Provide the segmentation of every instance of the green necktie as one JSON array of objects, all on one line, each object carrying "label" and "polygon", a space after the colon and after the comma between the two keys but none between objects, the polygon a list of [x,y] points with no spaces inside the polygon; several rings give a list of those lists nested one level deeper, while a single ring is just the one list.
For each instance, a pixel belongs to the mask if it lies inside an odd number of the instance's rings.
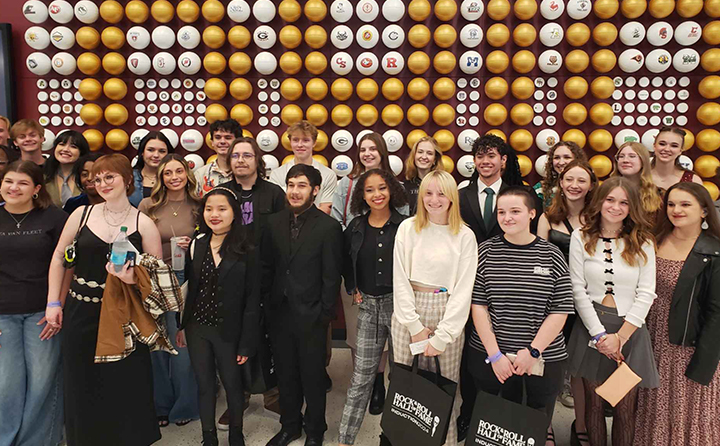
[{"label": "green necktie", "polygon": [[493,200],[494,190],[488,186],[484,191],[486,194],[486,198],[484,206],[483,218],[486,229],[489,229],[491,220],[493,215]]}]

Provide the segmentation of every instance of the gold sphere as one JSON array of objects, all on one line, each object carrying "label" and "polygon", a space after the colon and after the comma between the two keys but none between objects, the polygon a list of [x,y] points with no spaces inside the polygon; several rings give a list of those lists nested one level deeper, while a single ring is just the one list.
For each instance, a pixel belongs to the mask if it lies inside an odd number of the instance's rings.
[{"label": "gold sphere", "polygon": [[451,79],[447,77],[443,77],[438,79],[434,82],[432,90],[435,97],[442,101],[447,101],[455,95],[455,82]]},{"label": "gold sphere", "polygon": [[712,18],[716,18],[720,17],[720,0],[705,0],[704,10],[707,15]]},{"label": "gold sphere", "polygon": [[425,99],[428,95],[430,91],[430,86],[428,82],[424,78],[418,77],[411,80],[408,84],[407,88],[408,96],[412,99],[416,101],[420,101]]},{"label": "gold sphere", "polygon": [[454,171],[455,166],[453,161],[451,157],[447,155],[443,155],[441,159],[442,165],[443,163],[443,168],[446,172],[451,173]]},{"label": "gold sphere", "polygon": [[513,96],[517,99],[524,100],[528,99],[532,97],[535,91],[535,87],[533,82],[530,78],[526,77],[517,77],[512,83],[510,89]]},{"label": "gold sphere", "polygon": [[614,115],[612,107],[606,103],[599,102],[594,104],[591,108],[589,113],[591,121],[595,124],[601,126],[609,125]]},{"label": "gold sphere", "polygon": [[441,129],[434,133],[433,137],[439,145],[442,152],[446,152],[452,148],[455,142],[455,137],[452,132],[446,129]]},{"label": "gold sphere", "polygon": [[358,97],[364,101],[369,102],[374,100],[377,96],[379,91],[379,87],[376,81],[369,77],[361,80],[357,83],[356,88],[356,93]]},{"label": "gold sphere", "polygon": [[528,130],[524,129],[517,129],[511,133],[509,140],[510,146],[516,151],[523,152],[527,150],[533,145],[534,139],[532,135]]},{"label": "gold sphere", "polygon": [[576,74],[581,73],[586,70],[590,63],[590,59],[588,55],[584,50],[577,49],[571,51],[566,55],[564,63],[569,72]]},{"label": "gold sphere", "polygon": [[704,4],[703,0],[677,0],[676,10],[681,17],[686,18],[690,18],[695,16],[699,14],[703,9]]},{"label": "gold sphere", "polygon": [[[609,149],[613,144],[613,137],[610,132],[604,129],[596,129],[588,135],[588,140],[590,147],[594,150],[598,152],[603,152]],[[595,169],[595,166],[592,167]],[[596,172],[597,175],[597,169]]]},{"label": "gold sphere", "polygon": [[426,52],[420,51],[414,51],[409,57],[407,61],[407,66],[411,73],[418,75],[422,75],[429,69],[430,65],[430,59]]},{"label": "gold sphere", "polygon": [[418,140],[428,135],[424,130],[420,129],[414,129],[408,133],[405,140],[408,148],[412,149]]},{"label": "gold sphere", "polygon": [[430,114],[428,109],[425,105],[416,103],[411,106],[407,109],[407,118],[408,122],[414,126],[418,127],[424,125],[428,121]]},{"label": "gold sphere", "polygon": [[602,19],[608,19],[614,16],[618,12],[619,8],[619,4],[618,0],[596,0],[593,4],[593,10],[596,16]]},{"label": "gold sphere", "polygon": [[328,90],[328,86],[324,79],[318,78],[314,78],[309,80],[305,86],[305,90],[308,97],[314,101],[321,101],[327,96]]},{"label": "gold sphere", "polygon": [[520,170],[521,176],[524,177],[531,173],[533,168],[533,164],[529,157],[525,155],[517,155],[517,159]]},{"label": "gold sphere", "polygon": [[720,148],[720,132],[715,129],[704,129],[696,135],[696,143],[699,149],[705,152],[712,152]]},{"label": "gold sphere", "polygon": [[326,108],[322,105],[317,103],[309,106],[306,112],[306,117],[308,121],[317,127],[321,126],[327,122],[329,114]]},{"label": "gold sphere", "polygon": [[[317,152],[324,150],[328,146],[329,139],[326,133],[322,130],[318,129],[318,134],[315,145],[312,149]],[[324,158],[322,155],[313,155],[314,159],[318,160],[318,162],[323,163],[322,159]],[[325,159],[324,164],[327,168],[327,160]],[[321,159],[315,157],[321,157]]]},{"label": "gold sphere", "polygon": [[323,53],[317,51],[313,51],[306,56],[305,61],[305,67],[311,74],[318,75],[322,74],[327,68],[327,59]]},{"label": "gold sphere", "polygon": [[92,103],[88,103],[83,105],[79,113],[80,117],[86,125],[94,126],[101,122],[103,118],[103,109],[96,104]]},{"label": "gold sphere", "polygon": [[247,126],[252,122],[253,116],[253,112],[251,108],[245,104],[238,104],[233,106],[230,112],[230,117],[237,122],[242,126]]},{"label": "gold sphere", "polygon": [[614,92],[615,88],[613,80],[607,76],[599,76],[594,79],[591,84],[590,89],[593,96],[598,99],[607,99],[611,97]]},{"label": "gold sphere", "polygon": [[320,0],[308,0],[305,4],[304,9],[304,13],[309,20],[316,23],[322,21],[326,17],[327,13],[327,7],[324,1]]},{"label": "gold sphere", "polygon": [[532,71],[535,66],[536,60],[535,55],[531,51],[527,50],[521,50],[514,54],[512,59],[512,63],[513,69],[517,72],[522,74],[526,74]]},{"label": "gold sphere", "polygon": [[328,167],[329,164],[327,160],[324,156],[319,154],[315,154],[314,156],[313,154],[313,159],[326,167]]},{"label": "gold sphere", "polygon": [[235,48],[239,49],[243,49],[247,47],[250,43],[252,39],[251,35],[249,31],[245,26],[241,25],[236,25],[230,29],[228,33],[227,38],[230,44]]},{"label": "gold sphere", "polygon": [[486,10],[489,17],[495,21],[499,21],[503,20],[507,17],[510,12],[511,8],[510,4],[508,0],[490,0],[487,4]]},{"label": "gold sphere", "polygon": [[140,24],[145,22],[149,18],[150,12],[149,8],[143,1],[139,0],[130,0],[125,7],[125,16],[132,22],[136,24]]},{"label": "gold sphere", "polygon": [[511,120],[515,125],[520,126],[525,126],[531,123],[534,116],[534,112],[533,107],[526,103],[517,103],[511,108],[510,112],[510,116]]},{"label": "gold sphere", "polygon": [[601,49],[593,54],[592,59],[592,65],[595,70],[600,73],[607,73],[612,70],[615,66],[617,62],[617,58],[613,51],[606,49]]},{"label": "gold sphere", "polygon": [[353,112],[351,108],[343,104],[341,104],[334,107],[331,113],[331,118],[334,123],[340,127],[345,127],[349,125],[352,121],[353,117]]},{"label": "gold sphere", "polygon": [[286,22],[291,23],[297,21],[301,17],[302,13],[302,8],[299,3],[295,0],[283,0],[278,6],[278,15]]},{"label": "gold sphere", "polygon": [[102,60],[102,66],[105,71],[109,74],[114,75],[118,75],[122,74],[125,70],[126,66],[126,61],[123,56],[116,52],[110,52],[105,55]]},{"label": "gold sphere", "polygon": [[498,129],[491,129],[486,132],[487,135],[494,135],[500,138],[505,142],[507,142],[507,137],[504,132]]},{"label": "gold sphere", "polygon": [[125,106],[117,103],[114,103],[107,106],[104,112],[104,117],[106,121],[110,124],[114,126],[122,126],[127,122],[128,118],[128,111]]},{"label": "gold sphere", "polygon": [[595,26],[592,32],[593,41],[600,46],[608,46],[615,42],[618,36],[618,31],[617,27],[613,24],[609,22],[604,22]]},{"label": "gold sphere", "polygon": [[682,129],[686,132],[684,139],[683,151],[686,151],[690,149],[694,145],[695,141],[695,135],[690,131],[686,128]]},{"label": "gold sphere", "polygon": [[433,60],[433,65],[436,71],[440,74],[447,74],[451,73],[454,69],[456,65],[456,59],[455,55],[451,51],[444,50],[437,53]]},{"label": "gold sphere", "polygon": [[563,118],[566,123],[572,126],[578,126],[584,122],[587,118],[588,111],[583,104],[577,103],[570,103],[564,108],[563,113]]},{"label": "gold sphere", "polygon": [[96,29],[92,27],[88,26],[82,26],[76,33],[76,41],[78,45],[84,49],[88,50],[92,50],[98,47],[100,42],[100,35]]},{"label": "gold sphere", "polygon": [[211,124],[216,121],[220,120],[224,120],[228,119],[228,113],[227,109],[223,106],[219,104],[210,104],[207,108],[205,112],[205,116],[209,124]]},{"label": "gold sphere", "polygon": [[429,28],[423,24],[415,24],[408,32],[408,42],[415,48],[422,48],[426,46],[430,42],[431,38],[431,34]]},{"label": "gold sphere", "polygon": [[312,25],[306,29],[304,39],[306,43],[310,48],[315,49],[320,49],[326,44],[327,40],[327,33],[323,27],[318,25]]},{"label": "gold sphere", "polygon": [[523,23],[514,28],[512,35],[514,43],[521,47],[527,47],[533,44],[537,37],[537,30],[531,24],[527,23]]},{"label": "gold sphere", "polygon": [[596,155],[589,159],[589,164],[590,164],[594,172],[598,178],[603,178],[610,174],[612,170],[613,165],[611,159],[604,155]]},{"label": "gold sphere", "polygon": [[432,11],[432,8],[428,0],[412,0],[408,6],[408,14],[414,21],[421,22],[428,18]]},{"label": "gold sphere", "polygon": [[570,141],[575,143],[582,149],[586,145],[587,139],[585,135],[581,130],[577,129],[568,129],[562,136],[562,141]]},{"label": "gold sphere", "polygon": [[99,99],[103,91],[103,87],[97,79],[91,78],[85,78],[79,83],[78,90],[82,97],[87,101],[93,101]]},{"label": "gold sphere", "polygon": [[499,23],[495,23],[488,28],[485,34],[485,39],[487,43],[494,47],[500,47],[506,44],[509,40],[510,36],[510,32],[506,25]]},{"label": "gold sphere", "polygon": [[280,90],[281,96],[287,100],[292,102],[298,100],[302,96],[303,88],[302,84],[298,80],[294,78],[287,78],[281,83]]},{"label": "gold sphere", "polygon": [[158,22],[164,24],[170,22],[174,17],[175,12],[172,4],[167,0],[155,0],[151,6],[151,14],[154,19]]},{"label": "gold sphere", "polygon": [[387,100],[392,101],[396,101],[403,95],[404,91],[404,86],[403,82],[396,78],[389,78],[383,82],[381,89],[383,95]]},{"label": "gold sphere", "polygon": [[293,25],[286,25],[281,29],[278,37],[280,42],[285,48],[290,49],[294,49],[298,47],[302,42],[303,36],[299,28]]},{"label": "gold sphere", "polygon": [[[248,99],[251,95],[253,90],[251,83],[247,79],[243,78],[235,78],[230,84],[229,89],[231,96],[235,99],[239,101],[243,101]],[[293,79],[286,79],[281,86],[280,90],[282,95],[283,89],[283,85],[288,81],[295,80]],[[302,86],[300,86],[300,95],[302,92]]]},{"label": "gold sphere", "polygon": [[397,126],[402,123],[404,116],[403,111],[401,107],[395,104],[391,104],[386,106],[383,110],[381,114],[381,118],[383,122],[389,127],[393,127]]},{"label": "gold sphere", "polygon": [[571,46],[578,47],[585,45],[588,41],[591,35],[590,28],[585,24],[581,22],[576,22],[567,28],[565,35],[566,39]]},{"label": "gold sphere", "polygon": [[206,81],[204,88],[205,93],[208,98],[214,101],[219,101],[225,97],[227,93],[227,86],[224,81],[217,78],[211,78]]},{"label": "gold sphere", "polygon": [[285,125],[290,126],[302,120],[303,118],[303,111],[298,105],[294,104],[287,104],[281,111],[281,120]]},{"label": "gold sphere", "polygon": [[484,113],[484,119],[488,125],[493,126],[500,126],[506,121],[507,117],[507,109],[502,104],[496,103],[492,103],[485,108]]},{"label": "gold sphere", "polygon": [[196,2],[192,0],[183,0],[177,5],[176,12],[178,17],[182,22],[187,23],[193,23],[199,19],[200,15],[200,8]]},{"label": "gold sphere", "polygon": [[95,152],[101,150],[103,146],[104,142],[104,136],[101,132],[96,129],[88,129],[83,132],[83,135],[88,143],[91,152]]},{"label": "gold sphere", "polygon": [[438,125],[443,127],[448,126],[454,122],[455,118],[455,108],[448,104],[444,103],[436,106],[433,111],[432,114],[433,121]]},{"label": "gold sphere", "polygon": [[114,50],[118,50],[124,45],[125,41],[125,34],[117,27],[112,26],[104,29],[101,34],[101,38],[103,45],[109,49]]},{"label": "gold sphere", "polygon": [[702,36],[705,42],[709,44],[715,46],[720,45],[720,21],[716,20],[706,24],[702,32]]},{"label": "gold sphere", "polygon": [[301,71],[303,64],[302,58],[296,53],[291,51],[283,52],[283,53],[279,60],[279,65],[282,71],[287,74],[293,75],[298,73]]},{"label": "gold sphere", "polygon": [[109,131],[105,136],[105,141],[107,146],[111,149],[115,151],[121,151],[128,147],[129,143],[129,136],[124,130],[115,128]]},{"label": "gold sphere", "polygon": [[484,91],[487,97],[493,100],[497,100],[501,99],[507,95],[508,91],[508,85],[506,80],[501,77],[491,77],[485,84]]},{"label": "gold sphere", "polygon": [[711,75],[703,78],[700,82],[698,86],[698,90],[702,97],[706,99],[715,99],[720,97],[720,76],[716,75]]},{"label": "gold sphere", "polygon": [[720,165],[720,160],[714,156],[710,155],[702,155],[695,160],[694,167],[695,172],[702,178],[710,178],[714,177],[717,170]]},{"label": "gold sphere", "polygon": [[448,24],[443,24],[438,26],[433,34],[433,39],[436,45],[441,48],[448,48],[452,46],[455,42],[457,38],[457,32],[454,27]]},{"label": "gold sphere", "polygon": [[716,72],[720,71],[720,48],[712,48],[707,50],[702,54],[701,59],[701,65],[703,69],[709,72]]},{"label": "gold sphere", "polygon": [[529,20],[534,17],[537,12],[538,6],[536,0],[516,0],[513,6],[513,10],[516,17],[521,20]]},{"label": "gold sphere", "polygon": [[502,73],[507,70],[510,61],[508,55],[504,52],[500,50],[495,50],[490,53],[485,60],[485,64],[488,70],[489,71],[494,74],[498,74]]},{"label": "gold sphere", "polygon": [[622,13],[626,18],[631,19],[635,19],[643,15],[647,8],[647,0],[622,0],[620,7]]},{"label": "gold sphere", "polygon": [[710,195],[712,200],[715,201],[720,197],[720,190],[716,184],[710,181],[703,181],[703,185],[706,189]]},{"label": "gold sphere", "polygon": [[219,26],[213,25],[206,28],[205,29],[202,34],[202,39],[205,45],[212,49],[218,49],[224,45],[226,38],[225,32]]},{"label": "gold sphere", "polygon": [[222,3],[218,0],[206,0],[203,4],[201,10],[203,16],[207,21],[212,23],[216,23],[222,20],[225,14],[225,8]]},{"label": "gold sphere", "polygon": [[232,72],[237,75],[243,75],[248,73],[252,65],[252,62],[247,54],[242,52],[236,52],[232,54],[227,63]]},{"label": "gold sphere", "polygon": [[720,123],[720,104],[713,102],[706,102],[699,107],[696,114],[698,121],[702,124],[706,126],[714,126]]},{"label": "gold sphere", "polygon": [[120,101],[126,96],[127,92],[127,86],[125,82],[120,79],[116,78],[113,78],[106,80],[103,86],[103,92],[105,96],[114,101]]},{"label": "gold sphere", "polygon": [[449,21],[453,19],[457,13],[458,8],[457,3],[453,0],[438,0],[435,4],[434,13],[437,18],[442,21]]},{"label": "gold sphere", "polygon": [[120,22],[124,17],[124,9],[120,3],[114,0],[106,0],[99,6],[99,13],[101,18],[105,21],[111,24],[116,24]]},{"label": "gold sphere", "polygon": [[377,122],[379,115],[378,111],[373,105],[369,104],[362,104],[356,111],[356,119],[362,126],[369,127],[373,125]]},{"label": "gold sphere", "polygon": [[649,2],[648,9],[652,17],[659,19],[664,18],[670,15],[675,9],[675,0],[650,0]]},{"label": "gold sphere", "polygon": [[341,101],[345,101],[349,99],[352,95],[353,91],[353,84],[348,80],[344,78],[339,78],[332,82],[330,89],[332,96],[336,99]]},{"label": "gold sphere", "polygon": [[214,75],[218,75],[222,73],[225,69],[227,65],[227,62],[224,56],[218,52],[210,52],[204,57],[203,62],[204,67],[207,72]]},{"label": "gold sphere", "polygon": [[100,70],[101,66],[101,61],[99,57],[93,53],[87,52],[81,54],[77,59],[77,68],[84,74],[90,76],[97,74]]},{"label": "gold sphere", "polygon": [[583,98],[587,94],[588,90],[588,85],[587,81],[583,78],[579,76],[573,76],[565,81],[563,88],[563,90],[566,96],[571,99],[576,100]]}]

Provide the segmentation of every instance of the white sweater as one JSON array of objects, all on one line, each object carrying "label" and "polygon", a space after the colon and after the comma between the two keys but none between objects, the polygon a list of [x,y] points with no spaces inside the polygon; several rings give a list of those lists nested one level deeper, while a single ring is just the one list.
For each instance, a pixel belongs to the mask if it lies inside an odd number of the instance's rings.
[{"label": "white sweater", "polygon": [[413,284],[424,287],[437,288],[445,287],[448,291],[449,296],[444,315],[429,342],[439,351],[444,351],[448,343],[454,342],[463,331],[469,317],[472,291],[477,268],[477,243],[473,232],[463,224],[457,235],[451,234],[449,227],[431,223],[418,234],[415,229],[415,216],[400,223],[395,240],[393,271],[394,315],[409,331],[411,335],[416,335],[424,329],[416,310]]},{"label": "white sweater", "polygon": [[[656,258],[654,246],[650,241],[641,247],[647,257],[647,261],[637,266],[630,266],[622,257],[624,243],[623,239],[613,239],[612,244],[612,259],[614,300],[617,308],[618,315],[637,327],[642,327],[651,306],[656,296],[655,290],[656,282]],[[593,306],[593,302],[602,303],[606,293],[605,281],[604,242],[599,238],[593,257],[585,251],[582,231],[578,229],[572,232],[569,255],[569,266],[573,289],[575,308],[592,337],[606,331]]]}]

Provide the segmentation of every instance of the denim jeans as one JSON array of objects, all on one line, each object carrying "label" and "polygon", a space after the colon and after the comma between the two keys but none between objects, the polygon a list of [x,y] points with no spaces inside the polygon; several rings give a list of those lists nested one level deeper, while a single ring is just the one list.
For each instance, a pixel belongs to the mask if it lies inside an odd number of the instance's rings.
[{"label": "denim jeans", "polygon": [[39,336],[44,326],[36,325],[45,316],[44,312],[25,314],[0,315],[0,405],[0,446],[54,446],[61,440],[63,428],[63,406],[61,356],[60,334],[46,341],[40,341]]}]

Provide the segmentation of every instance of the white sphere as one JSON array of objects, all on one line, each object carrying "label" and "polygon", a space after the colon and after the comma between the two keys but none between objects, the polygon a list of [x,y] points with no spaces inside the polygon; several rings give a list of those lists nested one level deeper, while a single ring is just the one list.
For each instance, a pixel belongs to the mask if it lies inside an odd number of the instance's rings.
[{"label": "white sphere", "polygon": [[666,44],[672,40],[673,34],[673,27],[669,23],[664,21],[660,21],[652,24],[647,30],[647,39],[649,43],[655,46],[662,46]]},{"label": "white sphere", "polygon": [[621,70],[627,73],[634,73],[644,66],[644,56],[642,52],[634,48],[626,50],[622,52],[618,58],[618,64]]},{"label": "white sphere", "polygon": [[545,19],[550,20],[555,20],[559,18],[563,13],[565,9],[565,5],[563,0],[542,0],[540,6],[540,10],[541,14]]},{"label": "white sphere", "polygon": [[66,52],[60,52],[54,55],[52,60],[52,64],[54,71],[61,75],[69,75],[73,73],[77,69],[76,61],[75,57],[70,54]]},{"label": "white sphere", "polygon": [[700,57],[699,53],[695,50],[690,48],[683,48],[676,52],[673,57],[673,66],[678,72],[682,73],[686,73],[690,72],[694,70],[699,66],[700,62]]},{"label": "white sphere", "polygon": [[592,10],[591,0],[568,0],[566,7],[568,14],[572,19],[577,20],[581,20],[585,18],[589,15]]},{"label": "white sphere", "polygon": [[341,23],[345,23],[352,18],[353,12],[353,7],[351,2],[347,0],[334,0],[330,7],[330,12],[331,16],[336,22]]},{"label": "white sphere", "polygon": [[258,145],[263,152],[271,152],[277,147],[279,143],[279,139],[277,134],[274,130],[266,129],[261,131],[257,134],[256,139]]},{"label": "white sphere", "polygon": [[478,52],[473,50],[470,50],[463,53],[458,60],[458,64],[462,72],[466,74],[474,74],[478,72],[482,68],[483,62],[482,56]]},{"label": "white sphere", "polygon": [[178,59],[178,67],[184,74],[193,75],[198,73],[202,67],[202,62],[198,54],[194,52],[188,51],[181,54]]},{"label": "white sphere", "polygon": [[71,29],[65,26],[59,26],[52,29],[50,33],[51,42],[56,48],[66,50],[72,48],[75,43],[75,35]]},{"label": "white sphere", "polygon": [[29,71],[37,75],[45,75],[49,73],[52,69],[52,62],[50,58],[46,54],[38,52],[34,52],[29,55],[26,60],[26,65]]},{"label": "white sphere", "polygon": [[228,3],[227,10],[227,14],[229,18],[233,21],[237,23],[242,23],[246,21],[250,16],[251,8],[245,0],[232,0]]},{"label": "white sphere", "polygon": [[700,40],[702,33],[702,28],[699,23],[692,21],[686,21],[677,26],[674,31],[674,37],[677,43],[683,46],[689,46],[695,44]]},{"label": "white sphere", "polygon": [[195,152],[201,148],[204,143],[204,138],[201,132],[195,129],[188,129],[183,132],[180,137],[180,143],[182,147],[186,150],[191,152]]},{"label": "white sphere", "polygon": [[692,160],[686,155],[681,155],[678,157],[678,161],[681,166],[690,171],[692,171],[694,166],[694,164]]},{"label": "white sphere", "polygon": [[404,16],[405,12],[405,6],[402,0],[387,0],[383,3],[382,10],[383,15],[387,21],[392,22],[396,22],[400,20]]},{"label": "white sphere", "polygon": [[484,11],[484,5],[482,0],[463,0],[460,7],[460,10],[462,17],[469,21],[475,21],[479,19],[482,15]]},{"label": "white sphere", "polygon": [[648,70],[653,73],[661,73],[667,70],[671,66],[672,56],[667,50],[663,49],[656,49],[648,53],[645,59],[645,65]]},{"label": "white sphere", "polygon": [[143,52],[135,52],[130,55],[127,60],[127,65],[129,70],[134,74],[139,75],[143,75],[147,74],[150,70],[152,66],[152,62],[147,54]]},{"label": "white sphere", "polygon": [[360,144],[360,140],[367,134],[372,133],[372,130],[367,129],[363,129],[365,130],[362,130],[357,134],[355,138],[356,140],[356,144],[359,148]]},{"label": "white sphere", "polygon": [[275,5],[269,0],[259,0],[253,4],[252,10],[253,14],[257,20],[263,23],[267,23],[273,20],[274,16],[275,18],[276,10]]},{"label": "white sphere", "polygon": [[396,155],[389,155],[388,159],[390,166],[391,169],[395,176],[396,176],[400,175],[403,169],[403,162],[401,158]]},{"label": "white sphere", "polygon": [[386,74],[391,75],[397,75],[403,70],[404,66],[404,59],[400,52],[392,51],[385,54],[382,59],[382,67]]},{"label": "white sphere", "polygon": [[353,168],[353,162],[349,156],[343,155],[337,155],[331,162],[331,168],[338,176],[343,177],[347,176],[351,172]]},{"label": "white sphere", "polygon": [[58,23],[65,24],[70,22],[74,16],[74,10],[71,4],[64,0],[53,0],[48,6],[48,11],[51,18]]},{"label": "white sphere", "polygon": [[169,75],[175,70],[176,66],[176,61],[174,57],[171,53],[165,52],[159,52],[153,57],[152,64],[154,69],[158,74],[165,75]]},{"label": "white sphere", "polygon": [[356,60],[356,65],[358,72],[366,76],[374,74],[377,70],[379,66],[379,61],[377,57],[374,53],[370,52],[362,52]]},{"label": "white sphere", "polygon": [[133,48],[137,50],[142,50],[148,47],[150,43],[151,39],[150,34],[147,29],[141,26],[133,26],[127,31],[126,35],[126,39],[129,45]]},{"label": "white sphere", "polygon": [[339,152],[347,152],[353,145],[353,139],[352,135],[349,131],[345,130],[338,130],[332,134],[331,143],[334,149]]},{"label": "white sphere", "polygon": [[534,164],[536,172],[541,176],[544,177],[546,176],[546,169],[545,171],[547,160],[547,154],[543,154],[536,159]]},{"label": "white sphere", "polygon": [[276,70],[277,66],[277,60],[275,56],[271,53],[265,51],[258,53],[255,57],[254,62],[254,66],[257,71],[261,74],[266,75],[270,75]]},{"label": "white sphere", "polygon": [[99,17],[99,9],[97,5],[92,1],[88,0],[81,0],[75,4],[74,11],[75,15],[79,21],[85,24],[91,24],[97,21]]},{"label": "white sphere", "polygon": [[280,165],[278,159],[273,155],[269,154],[265,154],[261,157],[265,163],[266,172],[266,176],[269,177],[271,171],[279,167]]},{"label": "white sphere", "polygon": [[25,42],[33,49],[38,50],[42,50],[46,48],[50,45],[50,36],[48,32],[43,28],[39,26],[30,26],[26,31],[24,35]]},{"label": "white sphere", "polygon": [[29,0],[23,4],[23,14],[26,19],[32,23],[36,24],[40,24],[45,22],[49,15],[48,9],[46,5],[42,2],[38,0]]},{"label": "white sphere", "polygon": [[130,143],[132,147],[136,150],[140,149],[139,148],[139,145],[142,140],[149,132],[149,130],[145,129],[138,129],[134,131],[133,131],[131,135],[130,136]]},{"label": "white sphere", "polygon": [[373,25],[364,25],[357,29],[356,36],[356,41],[360,47],[366,49],[370,49],[376,46],[379,40],[380,33],[378,31]]},{"label": "white sphere", "polygon": [[152,33],[152,41],[154,45],[160,49],[168,49],[172,47],[175,43],[175,33],[170,27],[162,25],[155,28]]},{"label": "white sphere", "polygon": [[355,12],[359,19],[367,23],[371,22],[377,18],[380,11],[380,8],[375,0],[361,0],[357,3]]},{"label": "white sphere", "polygon": [[542,52],[538,58],[538,68],[545,73],[550,74],[554,73],[558,71],[562,65],[563,60],[562,56],[558,51],[554,50],[547,50]]},{"label": "white sphere", "polygon": [[334,27],[330,34],[330,38],[331,42],[336,48],[341,49],[346,49],[350,47],[353,41],[353,32],[348,26],[344,25],[339,25]]},{"label": "white sphere", "polygon": [[633,46],[637,45],[643,41],[646,35],[646,31],[645,26],[641,23],[636,21],[632,21],[627,23],[622,26],[619,32],[619,37],[622,43],[628,46]]},{"label": "white sphere", "polygon": [[200,43],[201,39],[201,35],[199,31],[194,27],[190,25],[182,26],[178,31],[177,36],[177,40],[180,45],[184,48],[190,50],[195,49]]},{"label": "white sphere", "polygon": [[466,152],[472,152],[474,143],[480,136],[476,130],[472,129],[467,129],[460,132],[457,137],[457,142],[460,149]]},{"label": "white sphere", "polygon": [[267,25],[262,25],[257,27],[253,33],[253,39],[256,45],[262,49],[269,49],[273,47],[277,40],[277,35],[274,29]]},{"label": "white sphere", "polygon": [[[56,135],[50,130],[45,128],[44,133],[44,141],[42,142],[42,146],[41,150],[46,152],[52,149]],[[43,154],[44,157],[48,158],[48,154]]]},{"label": "white sphere", "polygon": [[482,29],[479,25],[474,23],[471,23],[466,25],[461,29],[460,34],[460,40],[462,44],[466,47],[470,48],[474,48],[478,46],[482,41],[484,35]]},{"label": "white sphere", "polygon": [[539,34],[539,38],[542,44],[548,47],[554,47],[560,43],[563,39],[564,35],[564,31],[561,25],[557,23],[551,22],[546,24],[540,29]]},{"label": "white sphere", "polygon": [[194,172],[205,165],[205,163],[202,157],[196,154],[192,153],[190,154],[189,154],[184,157],[185,159],[188,163],[192,171]]},{"label": "white sphere", "polygon": [[338,52],[333,55],[331,61],[331,67],[334,73],[339,75],[344,76],[350,73],[353,67],[353,58],[348,53],[344,52]]},{"label": "white sphere", "polygon": [[640,138],[639,134],[635,131],[630,129],[624,129],[616,133],[614,138],[614,142],[617,148],[618,148],[627,142],[640,142]]},{"label": "white sphere", "polygon": [[654,152],[654,145],[656,136],[660,133],[658,128],[654,128],[644,132],[641,138],[641,142],[650,152]]},{"label": "white sphere", "polygon": [[165,128],[160,130],[160,134],[161,133],[168,139],[171,144],[172,148],[178,148],[179,138],[178,133],[173,130],[168,128]]},{"label": "white sphere", "polygon": [[382,34],[382,39],[383,43],[387,48],[392,49],[396,49],[400,47],[403,43],[405,39],[405,33],[402,27],[396,24],[392,24],[384,28]]},{"label": "white sphere", "polygon": [[458,173],[462,176],[466,178],[470,178],[475,171],[474,156],[467,154],[469,155],[464,155],[459,158],[456,163],[456,168]]},{"label": "white sphere", "polygon": [[404,139],[401,133],[397,130],[391,129],[383,133],[383,137],[386,143],[389,152],[392,153],[396,152],[401,149],[403,145]]},{"label": "white sphere", "polygon": [[546,152],[555,144],[560,141],[560,137],[558,133],[554,130],[550,129],[544,129],[537,133],[535,138],[536,146],[543,151]]}]

